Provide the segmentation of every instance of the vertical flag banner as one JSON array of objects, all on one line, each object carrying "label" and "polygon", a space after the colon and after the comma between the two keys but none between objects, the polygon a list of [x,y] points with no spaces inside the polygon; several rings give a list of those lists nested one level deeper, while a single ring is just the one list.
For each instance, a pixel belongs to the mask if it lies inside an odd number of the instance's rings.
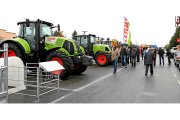
[{"label": "vertical flag banner", "polygon": [[129,29],[129,23],[126,17],[124,17],[124,29],[123,38],[123,42],[127,43],[129,41],[127,41]]},{"label": "vertical flag banner", "polygon": [[131,32],[129,31],[128,43],[129,47],[132,43],[131,38]]}]

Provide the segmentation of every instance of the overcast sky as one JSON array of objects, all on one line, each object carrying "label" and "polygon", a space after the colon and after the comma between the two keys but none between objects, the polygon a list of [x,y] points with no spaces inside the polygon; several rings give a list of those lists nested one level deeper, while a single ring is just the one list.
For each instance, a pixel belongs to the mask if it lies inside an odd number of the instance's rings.
[{"label": "overcast sky", "polygon": [[79,34],[83,34],[81,31],[85,30],[92,34],[96,34],[98,36],[106,38],[108,37],[117,39],[122,42],[123,38],[123,29],[124,15],[129,20],[131,25],[130,27],[132,38],[133,43],[144,44],[157,44],[158,46],[162,46],[168,43],[175,30],[175,16],[180,15],[180,12],[178,12],[180,9],[179,4],[177,0],[168,0],[164,1],[160,0],[124,0],[125,1],[117,0],[1,0],[0,5],[0,28],[6,29],[7,31],[12,32],[18,33],[18,29],[17,22],[25,20],[25,18],[34,19],[32,20],[40,19],[51,22],[55,24],[60,24],[63,31],[66,36],[71,37],[72,32],[76,29]]}]

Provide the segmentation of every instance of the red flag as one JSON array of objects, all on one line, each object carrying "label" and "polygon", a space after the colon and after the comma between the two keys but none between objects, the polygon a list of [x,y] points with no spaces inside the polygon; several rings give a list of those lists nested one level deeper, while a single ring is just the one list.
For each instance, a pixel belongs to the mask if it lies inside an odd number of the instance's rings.
[{"label": "red flag", "polygon": [[124,36],[123,34],[124,38],[123,36],[123,42],[126,42],[127,44],[127,40],[129,29],[129,23],[126,17],[124,17]]}]

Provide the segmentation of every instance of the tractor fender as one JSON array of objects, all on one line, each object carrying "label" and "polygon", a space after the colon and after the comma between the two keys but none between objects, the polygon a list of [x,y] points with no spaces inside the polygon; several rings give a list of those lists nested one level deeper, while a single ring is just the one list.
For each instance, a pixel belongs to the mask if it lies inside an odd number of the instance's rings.
[{"label": "tractor fender", "polygon": [[55,47],[57,48],[50,49],[46,51],[45,56],[45,57],[50,53],[55,51],[61,48],[62,47]]},{"label": "tractor fender", "polygon": [[96,51],[98,52],[94,53],[94,59],[95,57],[98,53],[103,52],[104,51]]},{"label": "tractor fender", "polygon": [[6,40],[0,43],[0,47],[3,47],[3,44],[7,43],[11,43],[17,45],[20,49],[22,51],[24,58],[26,55],[26,53],[23,47],[20,43],[13,40]]}]

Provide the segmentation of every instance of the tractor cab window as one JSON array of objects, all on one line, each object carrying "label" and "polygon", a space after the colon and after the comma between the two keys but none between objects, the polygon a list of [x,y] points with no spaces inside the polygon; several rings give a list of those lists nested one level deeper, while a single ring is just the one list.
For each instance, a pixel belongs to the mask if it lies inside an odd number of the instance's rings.
[{"label": "tractor cab window", "polygon": [[79,36],[76,37],[77,41],[77,44],[80,45],[81,41],[81,37]]},{"label": "tractor cab window", "polygon": [[88,44],[88,40],[87,36],[82,36],[81,39],[81,45],[87,45]]},{"label": "tractor cab window", "polygon": [[63,48],[67,50],[71,56],[72,55],[74,54],[74,46],[72,42],[66,40],[63,45]]},{"label": "tractor cab window", "polygon": [[19,37],[20,37],[27,41],[29,45],[30,47],[31,45],[31,49],[35,49],[35,38],[34,40],[35,34],[35,25],[32,23],[31,22],[28,28],[26,25],[27,24],[21,24],[20,26]]},{"label": "tractor cab window", "polygon": [[51,27],[45,24],[40,24],[40,37],[48,36],[52,36],[52,29],[50,28]]},{"label": "tractor cab window", "polygon": [[90,35],[90,39],[91,43],[95,43],[95,37],[91,36]]},{"label": "tractor cab window", "polygon": [[88,41],[88,36],[81,36],[81,44],[85,49],[85,51],[88,51],[89,50]]}]

